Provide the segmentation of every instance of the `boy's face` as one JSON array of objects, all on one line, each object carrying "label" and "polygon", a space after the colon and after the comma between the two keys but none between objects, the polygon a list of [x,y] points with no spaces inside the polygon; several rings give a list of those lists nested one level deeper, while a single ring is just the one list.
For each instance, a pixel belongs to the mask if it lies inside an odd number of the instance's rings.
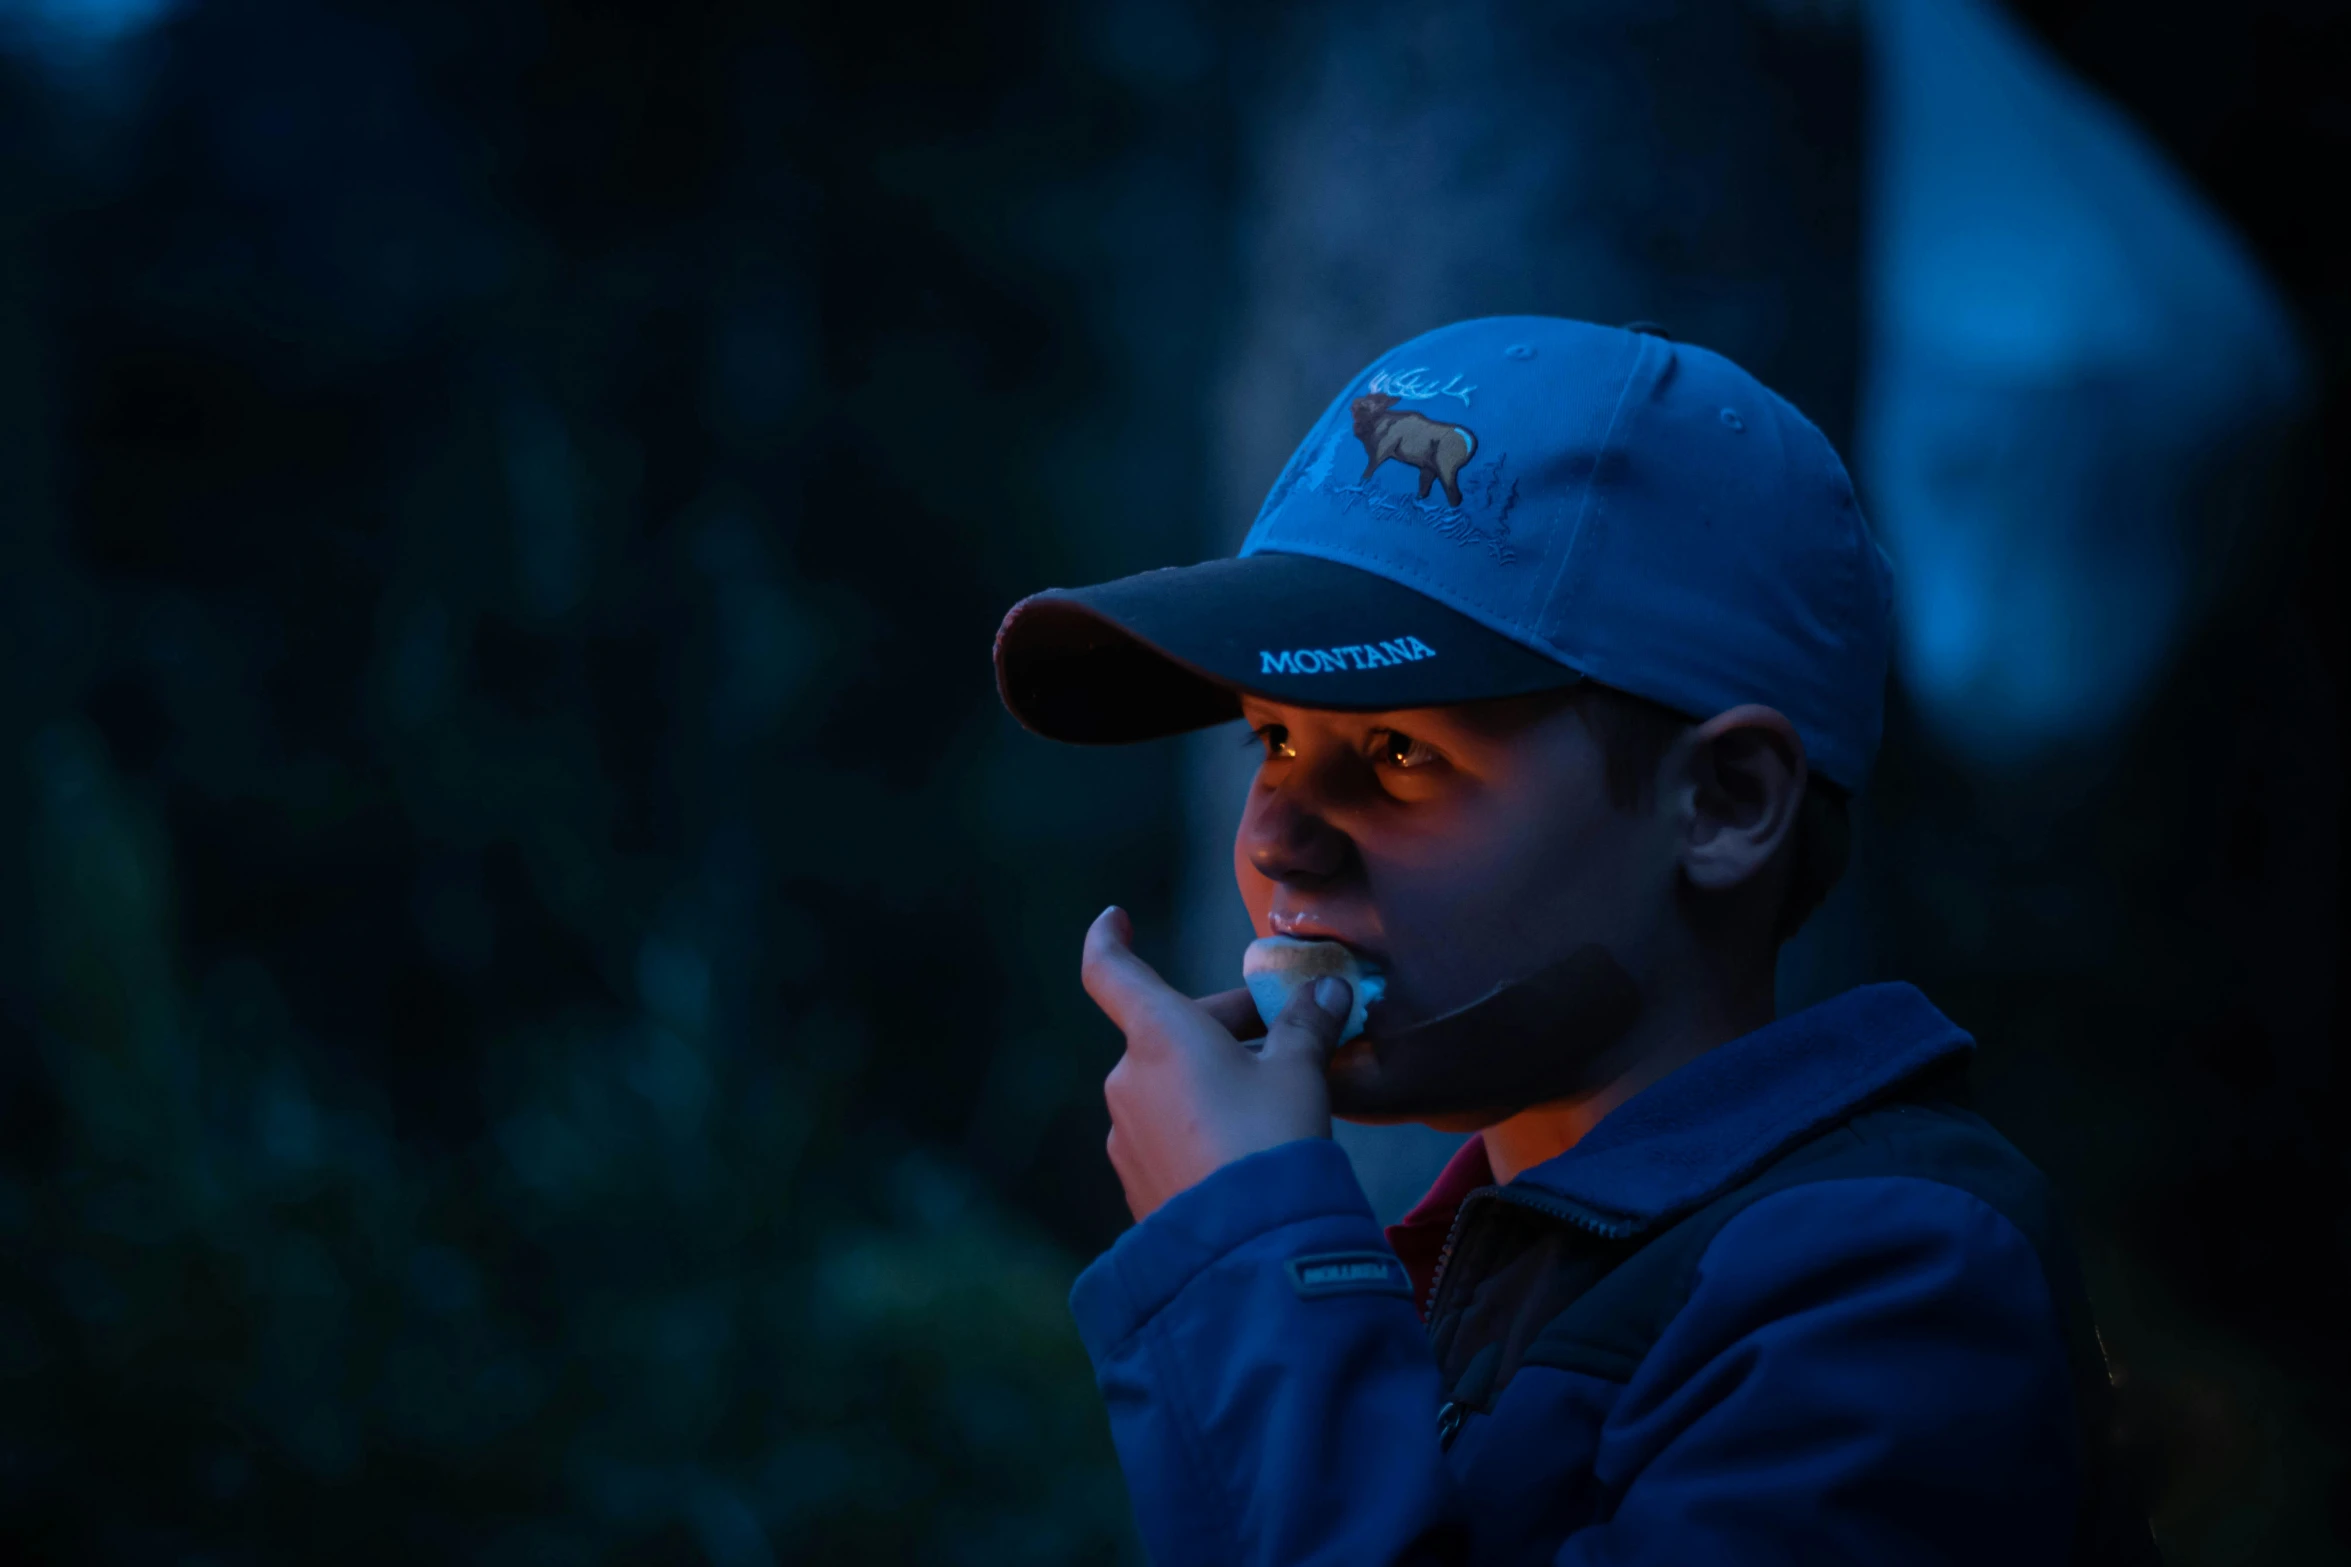
[{"label": "boy's face", "polygon": [[[1386,1001],[1368,1018],[1368,1032],[1383,1037],[1476,999],[1497,985],[1522,978],[1582,946],[1599,945],[1636,977],[1670,907],[1680,846],[1674,812],[1620,810],[1610,800],[1603,751],[1572,703],[1548,696],[1375,714],[1298,708],[1245,696],[1242,709],[1265,753],[1234,844],[1236,878],[1258,933],[1341,941],[1381,967],[1390,978]],[[1333,1083],[1376,1069],[1365,1046],[1353,1045],[1334,1061]]]}]

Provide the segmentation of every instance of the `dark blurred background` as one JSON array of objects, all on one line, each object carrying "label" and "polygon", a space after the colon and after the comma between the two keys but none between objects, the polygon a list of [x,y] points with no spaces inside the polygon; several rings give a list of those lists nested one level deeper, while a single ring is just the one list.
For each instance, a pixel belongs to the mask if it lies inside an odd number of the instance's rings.
[{"label": "dark blurred background", "polygon": [[[1856,870],[1786,960],[1788,1005],[1873,977],[1912,977],[1982,1039],[1985,1106],[2072,1198],[2140,1464],[2175,1564],[2307,1563],[2351,1558],[2351,1183],[2340,1019],[2343,606],[2351,26],[2318,2],[1608,0],[1473,7],[1014,0],[986,7],[547,6],[516,0],[0,0],[0,1440],[0,1542],[15,1561],[1086,1562],[1133,1559],[1123,1492],[1063,1293],[1123,1222],[1097,1089],[1117,1043],[1075,986],[1078,934],[1106,901],[1133,908],[1152,956],[1203,984],[1235,962],[1227,738],[1089,754],[1023,736],[994,704],[987,644],[1021,593],[1224,552],[1322,401],[1387,344],[1459,314],[1504,310],[1657,321],[1764,374],[1844,445],[1902,576],[1906,636]],[[1433,1150],[1356,1136],[1367,1184],[1393,1208]]]}]

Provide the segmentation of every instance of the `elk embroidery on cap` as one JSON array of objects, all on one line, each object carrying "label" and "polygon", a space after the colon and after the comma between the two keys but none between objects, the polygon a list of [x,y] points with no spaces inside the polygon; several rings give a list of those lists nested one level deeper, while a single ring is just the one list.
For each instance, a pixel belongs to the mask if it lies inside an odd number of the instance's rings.
[{"label": "elk embroidery on cap", "polygon": [[1367,482],[1385,461],[1396,460],[1419,470],[1418,498],[1426,500],[1433,484],[1442,484],[1449,503],[1457,508],[1463,500],[1456,476],[1477,450],[1477,437],[1467,426],[1435,420],[1413,411],[1396,408],[1398,398],[1385,391],[1370,391],[1351,403],[1354,432],[1366,450],[1368,460],[1359,484]]}]

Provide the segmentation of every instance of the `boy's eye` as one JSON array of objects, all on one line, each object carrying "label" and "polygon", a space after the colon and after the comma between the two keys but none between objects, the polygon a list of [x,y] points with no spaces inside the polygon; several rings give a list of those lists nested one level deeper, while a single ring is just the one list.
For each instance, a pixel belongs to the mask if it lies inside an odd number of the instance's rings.
[{"label": "boy's eye", "polygon": [[1380,764],[1401,769],[1417,768],[1442,760],[1441,755],[1426,743],[1399,731],[1383,730],[1374,736],[1374,756]]},{"label": "boy's eye", "polygon": [[1286,726],[1279,724],[1267,724],[1252,727],[1245,744],[1261,744],[1267,760],[1294,759],[1295,753],[1290,744]]}]

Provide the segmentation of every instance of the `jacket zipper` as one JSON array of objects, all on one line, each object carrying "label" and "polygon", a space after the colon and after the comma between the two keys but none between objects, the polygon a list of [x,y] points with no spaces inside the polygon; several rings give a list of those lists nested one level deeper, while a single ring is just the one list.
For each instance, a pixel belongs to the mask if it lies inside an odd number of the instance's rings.
[{"label": "jacket zipper", "polygon": [[1445,1275],[1474,1205],[1489,1198],[1517,1205],[1572,1225],[1587,1232],[1606,1239],[1623,1239],[1639,1227],[1636,1221],[1611,1221],[1597,1218],[1569,1204],[1497,1184],[1475,1190],[1464,1199],[1449,1230],[1432,1271],[1431,1284],[1422,1312],[1424,1321],[1432,1318]]},{"label": "jacket zipper", "polygon": [[1449,1400],[1441,1408],[1438,1415],[1437,1428],[1441,1452],[1448,1451],[1456,1438],[1466,1417],[1466,1410],[1459,1403]]},{"label": "jacket zipper", "polygon": [[[1638,1223],[1602,1220],[1565,1203],[1498,1185],[1476,1189],[1463,1200],[1432,1270],[1431,1284],[1422,1314],[1425,1321],[1432,1319],[1448,1267],[1473,1206],[1484,1198],[1508,1202],[1566,1223],[1605,1239],[1622,1239],[1638,1228]],[[1438,1411],[1437,1428],[1441,1450],[1449,1450],[1470,1411],[1457,1401],[1447,1399]]]}]

